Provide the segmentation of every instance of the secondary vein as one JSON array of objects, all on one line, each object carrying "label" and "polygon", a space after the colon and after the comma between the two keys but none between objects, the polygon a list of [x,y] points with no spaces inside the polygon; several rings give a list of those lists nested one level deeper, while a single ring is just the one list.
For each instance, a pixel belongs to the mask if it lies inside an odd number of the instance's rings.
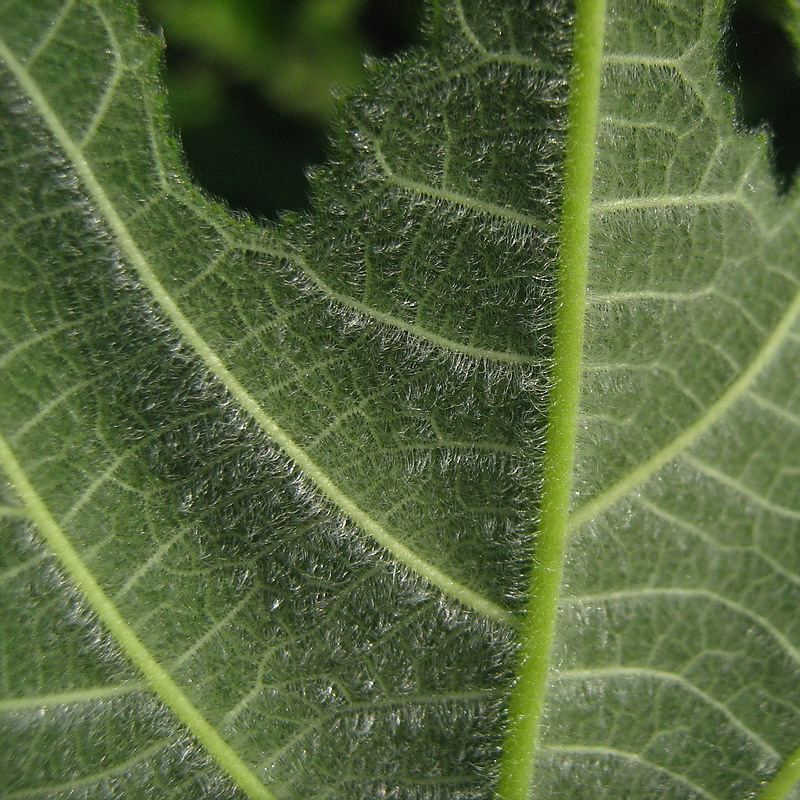
[{"label": "secondary vein", "polygon": [[226,388],[237,402],[332,503],[366,533],[371,536],[409,568],[450,596],[484,616],[510,624],[514,623],[514,615],[482,594],[457,580],[431,562],[414,552],[346,494],[264,409],[257,400],[235,376],[191,322],[161,282],[98,179],[79,145],[73,140],[37,83],[4,42],[0,41],[0,56],[12,71],[74,166],[96,206],[110,227],[130,265],[167,318],[208,369]]},{"label": "secondary vein", "polygon": [[562,578],[566,538],[568,532],[581,371],[591,215],[591,191],[595,155],[606,0],[577,0],[574,25],[572,84],[569,100],[562,210],[559,239],[560,247],[557,303],[554,323],[553,366],[547,438],[544,456],[540,515],[530,579],[530,597],[519,639],[517,679],[509,701],[508,724],[498,782],[498,796],[504,800],[528,800],[533,779],[535,752],[538,748]]},{"label": "secondary vein", "polygon": [[142,691],[143,686],[140,682],[129,681],[123,683],[54,693],[47,695],[39,695],[10,697],[0,700],[0,713],[11,713],[23,711],[37,710],[50,706],[86,704],[127,695]]},{"label": "secondary vein", "polygon": [[154,656],[125,620],[119,610],[101,586],[36,490],[4,437],[0,436],[0,463],[48,545],[84,596],[90,606],[107,628],[128,658],[140,669],[152,688],[198,741],[237,784],[251,800],[275,800],[274,795],[221,736],[217,730],[202,714]]},{"label": "secondary vein", "polygon": [[720,420],[751,387],[777,354],[789,336],[800,315],[800,291],[789,304],[777,324],[767,337],[748,365],[718,398],[695,421],[656,452],[601,493],[585,503],[572,514],[571,527],[576,529],[585,523],[596,518],[624,497],[631,494],[664,466],[673,461],[686,451]]},{"label": "secondary vein", "polygon": [[320,276],[299,253],[250,243],[248,249],[289,261],[302,271],[325,297],[360,313],[379,323],[407,332],[418,338],[429,342],[438,347],[475,358],[517,364],[533,364],[537,362],[534,357],[511,351],[500,351],[488,348],[482,348],[442,336],[416,323],[408,322],[392,314],[381,311],[353,297],[335,290],[323,280]]}]

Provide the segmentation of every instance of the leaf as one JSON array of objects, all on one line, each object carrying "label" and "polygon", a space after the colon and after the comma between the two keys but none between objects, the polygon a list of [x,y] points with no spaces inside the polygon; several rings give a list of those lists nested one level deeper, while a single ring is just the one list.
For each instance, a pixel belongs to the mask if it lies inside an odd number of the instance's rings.
[{"label": "leaf", "polygon": [[121,0],[8,0],[0,6],[3,111],[2,460],[9,482],[3,520],[1,768],[6,797],[501,798],[783,798],[800,775],[800,672],[798,503],[798,188],[778,197],[768,166],[766,136],[739,131],[715,66],[724,9],[712,0],[579,0],[573,16],[557,3],[476,2],[432,6],[430,47],[392,64],[372,65],[371,87],[342,110],[331,163],[315,177],[315,217],[287,216],[277,229],[234,218],[191,186],[168,128],[156,80],[160,43],[138,28],[132,3]]}]

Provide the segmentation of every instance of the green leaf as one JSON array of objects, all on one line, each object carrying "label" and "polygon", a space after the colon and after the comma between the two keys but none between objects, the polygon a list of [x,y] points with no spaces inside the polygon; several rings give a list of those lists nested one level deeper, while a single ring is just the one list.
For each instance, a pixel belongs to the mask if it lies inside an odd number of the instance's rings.
[{"label": "green leaf", "polygon": [[800,773],[800,397],[798,393],[800,188],[779,196],[770,172],[766,136],[741,131],[716,68],[725,8],[711,0],[581,0],[571,9],[557,2],[478,1],[432,5],[429,46],[392,64],[371,64],[370,87],[340,110],[331,162],[314,179],[317,212],[268,228],[233,216],[192,187],[168,129],[157,79],[161,43],[140,29],[129,0],[7,0],[0,4],[2,261],[0,460],[6,472],[0,581],[0,770],[4,798],[398,798],[789,799]]}]

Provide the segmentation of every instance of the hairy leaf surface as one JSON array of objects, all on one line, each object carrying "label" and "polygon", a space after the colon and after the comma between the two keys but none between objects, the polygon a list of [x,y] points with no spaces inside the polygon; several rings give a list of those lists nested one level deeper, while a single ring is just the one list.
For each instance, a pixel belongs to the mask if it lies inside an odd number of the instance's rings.
[{"label": "hairy leaf surface", "polygon": [[373,68],[369,90],[346,101],[335,129],[333,160],[314,177],[316,212],[270,228],[233,216],[191,186],[169,130],[157,81],[161,44],[140,28],[130,0],[7,0],[0,4],[2,248],[0,458],[8,480],[1,522],[0,792],[7,798],[493,798],[788,798],[800,770],[800,395],[798,388],[800,205],[797,189],[777,195],[765,135],[742,132],[716,68],[725,8],[707,0],[582,0],[576,4],[489,0],[432,4],[427,49]]}]

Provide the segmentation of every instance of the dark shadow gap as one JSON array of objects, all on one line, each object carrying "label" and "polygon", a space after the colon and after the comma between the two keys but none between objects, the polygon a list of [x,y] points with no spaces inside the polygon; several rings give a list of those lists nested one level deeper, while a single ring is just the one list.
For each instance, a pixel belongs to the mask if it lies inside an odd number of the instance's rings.
[{"label": "dark shadow gap", "polygon": [[[338,4],[306,4],[293,0],[142,0],[143,13],[152,28],[163,30],[166,41],[166,81],[173,124],[179,133],[190,172],[199,185],[234,209],[275,220],[281,211],[307,211],[310,205],[307,172],[328,156],[329,84],[357,85],[363,77],[363,55],[390,57],[418,43],[422,11],[421,0],[344,0]],[[317,19],[307,10],[317,6],[326,13]]]},{"label": "dark shadow gap", "polygon": [[794,179],[800,164],[800,58],[793,43],[775,16],[768,16],[769,4],[740,0],[734,4],[726,50],[726,74],[738,97],[740,118],[745,125],[755,128],[766,125],[771,133],[772,148],[771,159],[778,184],[782,191],[786,191]]}]

